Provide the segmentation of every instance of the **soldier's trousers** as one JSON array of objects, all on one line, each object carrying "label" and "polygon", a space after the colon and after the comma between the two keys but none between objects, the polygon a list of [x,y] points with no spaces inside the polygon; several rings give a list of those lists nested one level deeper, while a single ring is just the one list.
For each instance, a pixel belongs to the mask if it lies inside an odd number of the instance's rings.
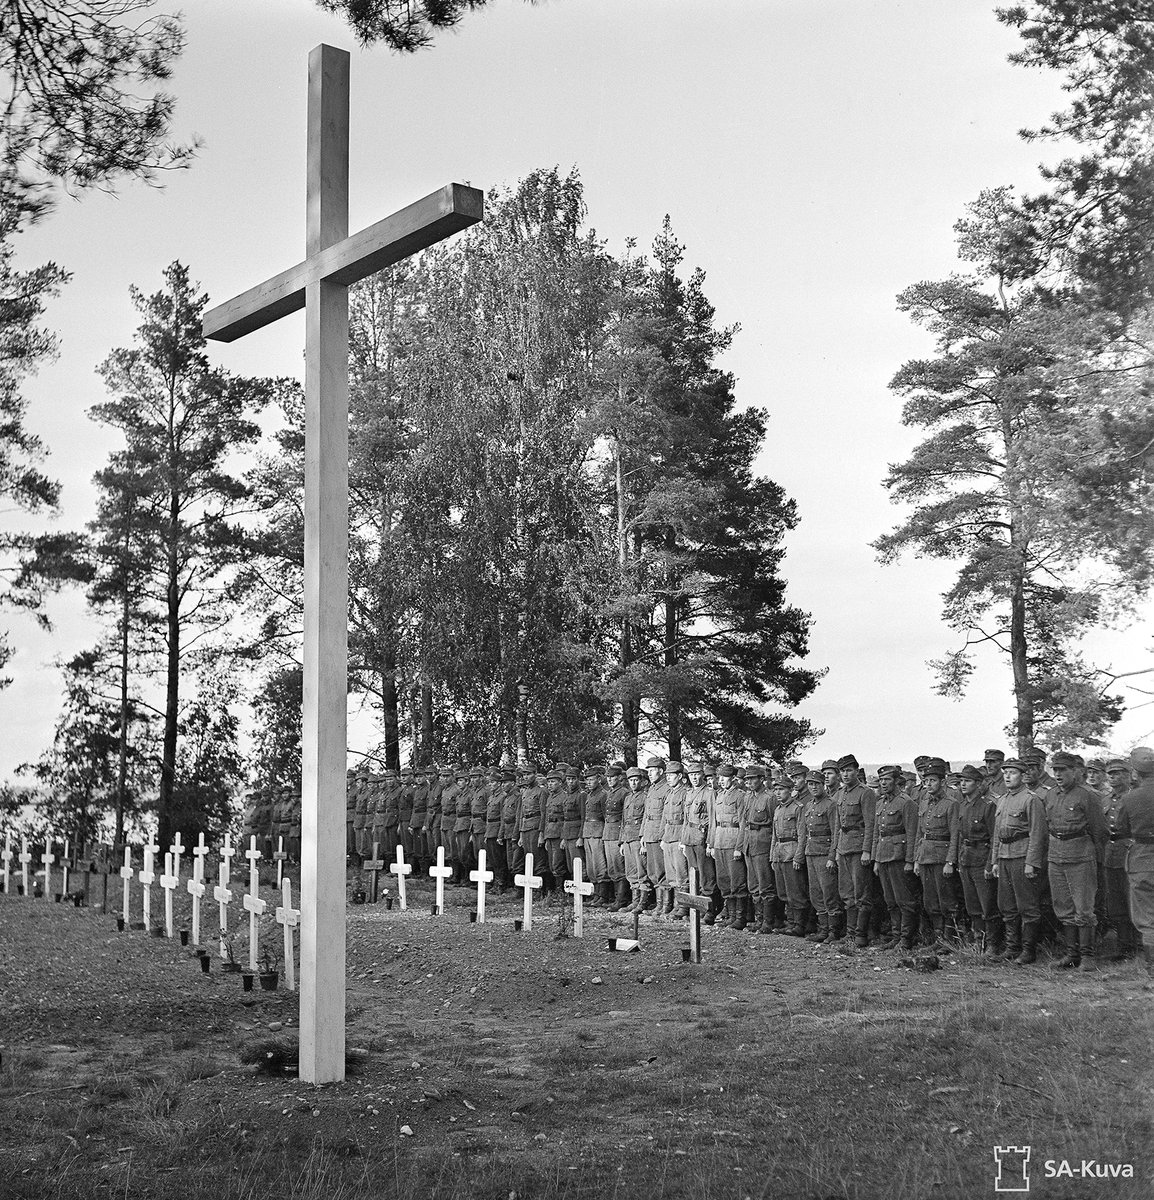
[{"label": "soldier's trousers", "polygon": [[845,909],[855,908],[857,912],[857,928],[861,930],[868,929],[871,900],[871,866],[861,864],[861,852],[854,852],[847,854],[837,853],[837,872],[839,888]]},{"label": "soldier's trousers", "polygon": [[568,877],[572,877],[574,861],[578,858],[583,858],[583,875],[588,879],[587,865],[584,861],[584,847],[578,845],[578,838],[563,838],[562,843],[564,848],[567,873]]},{"label": "soldier's trousers", "polygon": [[726,899],[746,899],[749,895],[746,862],[744,858],[735,859],[733,847],[719,847],[714,850],[713,860],[716,869],[717,885]]},{"label": "soldier's trousers", "polygon": [[773,869],[777,896],[786,900],[788,906],[796,920],[800,919],[807,903],[807,898],[802,885],[804,871],[795,868],[792,861],[773,863]]},{"label": "soldier's trousers", "polygon": [[569,860],[567,855],[565,841],[557,837],[550,837],[545,840],[548,856],[548,863],[550,871],[556,880],[561,880],[568,877]]},{"label": "soldier's trousers", "polygon": [[371,849],[369,842],[369,830],[362,826],[354,829],[357,853],[366,858]]},{"label": "soldier's trousers", "polygon": [[950,879],[944,875],[944,863],[923,863],[920,867],[920,879],[922,887],[922,904],[926,912],[932,918],[944,918],[953,914],[954,908],[953,890]]},{"label": "soldier's trousers", "polygon": [[346,822],[346,853],[351,854],[356,853],[357,848],[356,837],[356,832],[351,822]]},{"label": "soldier's trousers", "polygon": [[585,836],[583,849],[584,857],[584,871],[587,879],[595,883],[599,883],[607,879],[607,869],[605,848],[603,838],[595,836]]},{"label": "soldier's trousers", "polygon": [[995,880],[986,877],[984,865],[975,867],[958,867],[966,910],[971,920],[980,919],[987,923],[999,915]]},{"label": "soldier's trousers", "polygon": [[646,870],[644,860],[641,854],[641,841],[634,840],[621,842],[622,856],[622,871],[635,895],[643,888],[646,880]]},{"label": "soldier's trousers", "polygon": [[661,846],[666,878],[666,886],[684,891],[688,885],[688,864],[678,842],[674,841],[662,841]]},{"label": "soldier's trousers", "polygon": [[1126,872],[1129,880],[1131,920],[1141,937],[1147,952],[1154,950],[1154,844],[1135,841],[1127,852]]},{"label": "soldier's trousers", "polygon": [[1105,920],[1116,929],[1120,947],[1132,945],[1134,938],[1134,928],[1130,918],[1129,887],[1128,878],[1124,867],[1106,867],[1104,871],[1105,883]]},{"label": "soldier's trousers", "polygon": [[532,829],[522,829],[519,836],[519,840],[522,857],[527,854],[532,854],[534,858],[534,871],[539,872],[547,863],[547,851],[541,838],[539,828]]},{"label": "soldier's trousers", "polygon": [[615,883],[620,880],[626,878],[623,857],[621,853],[621,842],[616,839],[605,838],[602,842],[602,851],[606,869],[606,877]]},{"label": "soldier's trousers", "polygon": [[465,870],[471,869],[473,856],[472,851],[471,835],[469,831],[454,831],[453,838],[454,855]]},{"label": "soldier's trousers", "polygon": [[507,871],[510,881],[515,874],[523,873],[525,862],[525,852],[515,837],[506,837],[504,845]]},{"label": "soldier's trousers", "polygon": [[1048,872],[1052,902],[1055,915],[1062,924],[1093,928],[1096,924],[1095,903],[1097,884],[1097,862],[1092,858],[1085,861],[1073,863],[1049,863]]},{"label": "soldier's trousers", "polygon": [[827,867],[828,854],[822,854],[813,856],[807,856],[806,863],[809,885],[809,897],[818,916],[828,916],[843,912],[843,903],[839,892],[837,874],[835,869]]},{"label": "soldier's trousers", "polygon": [[776,898],[778,894],[775,882],[773,866],[770,860],[770,852],[768,847],[754,851],[747,852],[744,857],[749,894],[755,903]]},{"label": "soldier's trousers", "polygon": [[506,866],[503,848],[496,837],[485,839],[486,864],[487,869],[494,872],[494,882],[504,886]]},{"label": "soldier's trousers", "polygon": [[697,869],[698,875],[698,890],[700,895],[709,896],[718,888],[715,860],[708,856],[704,845],[688,845],[686,849],[687,868]]},{"label": "soldier's trousers", "polygon": [[644,858],[647,878],[650,886],[658,889],[667,885],[663,851],[660,842],[644,842],[645,854]]},{"label": "soldier's trousers", "polygon": [[903,938],[909,939],[916,935],[918,915],[916,902],[907,882],[910,873],[906,873],[904,860],[897,860],[878,864],[878,877],[881,883],[885,902],[890,912],[892,934],[899,932],[892,927],[895,915],[900,910],[901,932]]},{"label": "soldier's trousers", "polygon": [[1039,896],[1040,883],[1038,873],[1032,878],[1025,876],[1025,858],[998,858],[998,906],[1004,920],[1009,921],[1019,917],[1023,922],[1039,922],[1041,915]]}]

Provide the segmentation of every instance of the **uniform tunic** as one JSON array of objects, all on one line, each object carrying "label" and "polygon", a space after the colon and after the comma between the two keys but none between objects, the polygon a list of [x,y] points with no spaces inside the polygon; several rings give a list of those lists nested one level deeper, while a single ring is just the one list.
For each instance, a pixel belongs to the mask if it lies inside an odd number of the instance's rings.
[{"label": "uniform tunic", "polygon": [[811,797],[805,802],[795,860],[804,862],[808,878],[810,899],[819,918],[840,913],[844,908],[838,888],[836,868],[826,865],[833,859],[832,838],[835,818],[833,798],[823,790],[817,797]]},{"label": "uniform tunic", "polygon": [[998,905],[1003,918],[1008,921],[1036,922],[1040,920],[1039,878],[1024,875],[1026,866],[1041,872],[1045,850],[1046,828],[1043,801],[1024,785],[996,800],[992,855],[998,874]]},{"label": "uniform tunic", "polygon": [[718,886],[727,900],[747,898],[749,894],[745,858],[735,858],[735,853],[741,853],[745,797],[739,789],[731,787],[719,787],[713,801],[713,818],[709,833],[709,846],[712,850]]},{"label": "uniform tunic", "polygon": [[1108,833],[1099,795],[1083,785],[1075,784],[1068,790],[1058,788],[1049,794],[1044,808],[1048,830],[1048,875],[1055,916],[1064,924],[1073,924],[1080,927],[1093,927],[1096,923],[1094,911],[1097,887],[1097,861],[1099,850],[1108,842]]},{"label": "uniform tunic", "polygon": [[644,823],[647,801],[646,788],[642,787],[636,791],[628,788],[622,799],[621,843],[624,874],[635,893],[646,886],[647,878],[644,859],[641,853],[641,831]]},{"label": "uniform tunic", "polygon": [[645,861],[646,873],[650,884],[655,888],[663,887],[667,884],[661,841],[664,825],[664,806],[666,786],[663,778],[647,786],[645,793],[646,797],[645,816],[641,831],[641,838]]},{"label": "uniform tunic", "polygon": [[520,800],[519,837],[521,847],[524,852],[534,855],[537,869],[541,866],[541,853],[540,849],[543,833],[545,790],[536,782],[522,790]]},{"label": "uniform tunic", "polygon": [[833,856],[837,866],[840,893],[845,909],[856,909],[856,931],[862,935],[868,930],[871,900],[872,876],[867,864],[861,862],[862,853],[868,853],[873,842],[876,802],[876,795],[871,789],[859,783],[850,789],[840,788],[833,798],[834,806]]},{"label": "uniform tunic", "polygon": [[750,791],[745,793],[741,830],[741,847],[745,863],[749,893],[755,902],[777,897],[772,862],[771,851],[773,843],[773,823],[776,804],[773,792],[766,790]]},{"label": "uniform tunic", "polygon": [[804,810],[804,804],[798,796],[792,794],[786,802],[777,806],[773,814],[773,843],[770,854],[778,896],[787,900],[796,922],[800,922],[806,899],[802,886],[802,872],[794,866],[798,853]]},{"label": "uniform tunic", "polygon": [[1130,919],[1129,886],[1126,870],[1126,859],[1133,840],[1121,834],[1120,827],[1123,802],[1127,792],[1117,795],[1111,794],[1104,801],[1104,813],[1108,835],[1104,856],[1105,918],[1116,927],[1120,948],[1129,948],[1133,942],[1133,927]]},{"label": "uniform tunic", "polygon": [[519,842],[522,789],[514,784],[508,784],[502,802],[500,836],[504,844],[505,858],[509,879],[515,874],[522,873],[524,868],[524,851]]},{"label": "uniform tunic", "polygon": [[955,899],[950,881],[944,874],[944,866],[950,859],[950,849],[956,838],[958,816],[956,800],[946,794],[944,788],[935,798],[925,793],[919,807],[919,824],[915,860],[921,882],[924,908],[931,918],[940,918],[952,912],[955,906]]},{"label": "uniform tunic", "polygon": [[906,867],[913,867],[918,833],[918,807],[914,799],[905,793],[896,792],[878,798],[876,807],[871,856],[876,865],[885,901],[890,911],[892,923],[900,910],[902,935],[908,940],[912,935],[916,914],[916,904],[906,878]]},{"label": "uniform tunic", "polygon": [[1119,828],[1123,836],[1133,839],[1127,855],[1126,868],[1130,886],[1131,919],[1141,936],[1148,956],[1154,948],[1154,777],[1139,777],[1139,785],[1123,797]]},{"label": "uniform tunic", "polygon": [[983,787],[969,797],[959,799],[953,839],[950,846],[949,859],[955,865],[962,887],[966,911],[972,919],[992,920],[997,915],[996,886],[988,874],[992,869],[992,847],[996,810],[995,798]]},{"label": "uniform tunic", "polygon": [[685,890],[688,884],[688,863],[680,844],[684,826],[684,806],[688,787],[680,782],[667,787],[663,809],[661,843],[664,866],[668,886]]},{"label": "uniform tunic", "polygon": [[687,867],[695,869],[698,873],[698,887],[701,895],[711,895],[717,886],[714,860],[706,852],[715,793],[710,784],[706,783],[700,787],[687,789],[683,807],[684,822],[680,839],[686,848]]},{"label": "uniform tunic", "polygon": [[602,882],[608,877],[604,842],[606,790],[603,785],[597,784],[582,793],[584,816],[582,831],[585,876],[595,884]]},{"label": "uniform tunic", "polygon": [[609,879],[615,882],[626,877],[621,849],[623,809],[627,788],[619,783],[611,783],[605,788],[604,813],[603,849]]}]

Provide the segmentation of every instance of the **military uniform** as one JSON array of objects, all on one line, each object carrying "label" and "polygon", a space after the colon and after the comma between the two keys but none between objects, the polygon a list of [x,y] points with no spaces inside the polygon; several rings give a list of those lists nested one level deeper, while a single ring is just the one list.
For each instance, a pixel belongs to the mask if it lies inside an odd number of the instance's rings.
[{"label": "military uniform", "polygon": [[[884,899],[889,911],[891,932],[889,946],[896,946],[899,941],[903,949],[911,949],[917,936],[918,914],[916,901],[907,883],[907,875],[913,874],[918,828],[918,806],[911,796],[898,790],[896,784],[897,769],[890,768],[878,776],[883,793],[876,801],[873,839],[870,853],[876,874],[881,881]],[[889,780],[888,785],[881,782],[883,778]]]},{"label": "military uniform", "polygon": [[[773,842],[770,854],[778,898],[786,903],[788,911],[788,925],[783,932],[789,936],[801,937],[805,935],[805,921],[807,898],[801,884],[804,861],[798,860],[804,810],[803,800],[786,783],[774,785],[778,800],[772,816]],[[769,908],[767,903],[759,932],[768,932],[771,928]]]},{"label": "military uniform", "polygon": [[666,902],[662,911],[675,919],[685,919],[688,911],[684,906],[674,904],[676,890],[685,890],[688,885],[688,864],[681,844],[684,827],[684,807],[687,788],[680,762],[673,761],[666,764],[665,791],[662,816],[661,849],[667,885]]},{"label": "military uniform", "polygon": [[414,865],[416,871],[423,875],[428,868],[427,855],[430,797],[436,785],[435,776],[431,777],[423,771],[422,785],[416,786],[411,770],[403,768],[398,777],[398,809],[402,844],[404,848],[406,860]]},{"label": "military uniform", "polygon": [[1016,772],[1016,776],[1006,778],[1007,793],[996,801],[995,825],[991,852],[998,881],[998,902],[1005,928],[1007,957],[1017,965],[1029,965],[1035,961],[1041,920],[1039,878],[1043,870],[1046,830],[1043,801],[1021,782],[1024,766],[1021,760],[1007,759],[1004,765],[1005,772]]},{"label": "military uniform", "polygon": [[629,903],[629,886],[621,851],[623,810],[627,790],[623,764],[616,762],[608,765],[604,803],[603,848],[608,881],[613,890],[613,896],[609,911],[619,911]]},{"label": "military uniform", "polygon": [[357,798],[357,779],[354,770],[350,769],[346,771],[346,855],[356,854],[355,819],[355,809]]},{"label": "military uniform", "polygon": [[1136,930],[1130,918],[1129,885],[1126,870],[1127,855],[1132,844],[1132,839],[1121,834],[1121,817],[1124,799],[1130,788],[1130,763],[1123,759],[1113,759],[1106,763],[1107,775],[1111,790],[1103,805],[1109,840],[1105,848],[1103,879],[1105,924],[1115,929],[1117,940],[1117,959],[1125,959],[1133,956],[1137,946]]},{"label": "military uniform", "polygon": [[1140,747],[1131,752],[1130,761],[1138,776],[1138,784],[1123,797],[1118,827],[1121,836],[1133,839],[1127,855],[1126,869],[1130,887],[1131,918],[1140,938],[1147,967],[1154,970],[1154,749]]},{"label": "military uniform", "polygon": [[[947,872],[952,875],[953,869],[950,863],[950,848],[957,835],[957,802],[944,791],[945,765],[942,759],[933,758],[925,767],[926,784],[918,810],[918,838],[914,857],[915,871],[921,882],[922,903],[931,923],[934,937],[939,940],[945,940],[947,918],[952,917],[954,909],[954,895]],[[928,782],[937,777],[937,792]]]},{"label": "military uniform", "polygon": [[357,771],[357,784],[353,823],[356,853],[362,860],[367,857],[367,853],[365,843],[367,839],[366,826],[368,818],[368,805],[371,789],[370,776],[368,770],[362,767]]},{"label": "military uniform", "polygon": [[713,924],[720,909],[715,864],[707,849],[714,797],[714,791],[707,781],[702,762],[688,762],[686,768],[691,782],[684,797],[682,839],[688,869],[697,870],[699,894],[710,898],[710,907],[701,920],[706,924]]},{"label": "military uniform", "polygon": [[524,851],[520,843],[522,796],[524,790],[532,785],[536,774],[526,763],[517,768],[514,784],[507,787],[502,803],[501,826],[501,836],[505,853],[506,876],[511,886],[516,874],[522,873],[524,869]]},{"label": "military uniform", "polygon": [[627,789],[622,801],[622,814],[620,838],[624,872],[633,896],[631,911],[639,913],[653,904],[654,893],[649,885],[641,840],[647,805],[647,775],[640,767],[629,767],[626,772]]},{"label": "military uniform", "polygon": [[646,792],[645,818],[641,830],[642,848],[649,886],[659,898],[667,884],[661,841],[664,830],[664,806],[666,786],[664,780],[665,760],[653,757],[647,761],[647,771],[661,774],[656,779],[651,776]]},{"label": "military uniform", "polygon": [[584,870],[588,880],[594,884],[594,891],[589,900],[590,904],[612,903],[613,897],[613,888],[609,880],[604,842],[606,789],[604,781],[604,768],[600,766],[586,768],[582,801],[584,815],[582,833]]},{"label": "military uniform", "polygon": [[995,799],[989,794],[986,777],[975,767],[967,766],[962,771],[963,793],[958,803],[954,832],[948,859],[954,866],[961,884],[965,906],[972,931],[992,958],[1000,959],[1004,952],[1004,941],[1001,916],[997,904],[996,886],[993,877],[992,843],[996,813]]},{"label": "military uniform", "polygon": [[[842,900],[846,913],[848,932],[854,936],[857,947],[867,946],[871,903],[872,899],[868,858],[873,841],[876,800],[875,792],[858,782],[852,782],[847,786],[843,778],[842,785],[834,797],[835,826],[833,836],[833,848]],[[838,772],[858,772],[859,768],[855,757],[849,754],[838,761]]]},{"label": "military uniform", "polygon": [[1057,965],[1068,967],[1081,965],[1092,970],[1095,952],[1097,861],[1108,840],[1108,834],[1099,796],[1075,780],[1079,766],[1075,756],[1060,752],[1052,758],[1052,763],[1062,776],[1056,789],[1049,795],[1045,808],[1048,836],[1048,873],[1051,897],[1055,915],[1065,928],[1066,954]]},{"label": "military uniform", "polygon": [[723,764],[718,770],[719,787],[713,802],[713,819],[709,834],[708,846],[711,851],[717,875],[717,882],[724,899],[724,915],[719,922],[719,926],[742,930],[747,924],[746,906],[749,900],[746,867],[741,848],[745,801],[744,794],[736,785],[735,768]]},{"label": "military uniform", "polygon": [[808,939],[817,943],[844,938],[844,908],[838,888],[837,876],[832,856],[832,840],[834,817],[834,802],[825,789],[825,777],[822,771],[810,771],[807,777],[807,789],[810,795],[804,807],[799,829],[799,837],[794,861],[803,864],[808,876],[810,899],[816,911],[818,928]]},{"label": "military uniform", "polygon": [[764,786],[764,770],[759,765],[744,769],[742,779],[745,785],[741,822],[741,848],[750,900],[753,910],[748,927],[752,933],[772,933],[773,917],[771,905],[778,895],[774,877],[771,851],[773,844],[773,816],[780,794]]}]

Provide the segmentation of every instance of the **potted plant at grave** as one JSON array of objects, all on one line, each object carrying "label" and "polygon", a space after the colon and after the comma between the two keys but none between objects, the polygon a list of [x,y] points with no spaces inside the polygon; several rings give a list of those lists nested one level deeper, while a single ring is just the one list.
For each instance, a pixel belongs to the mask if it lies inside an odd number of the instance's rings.
[{"label": "potted plant at grave", "polygon": [[241,965],[235,958],[233,942],[233,935],[223,932],[220,937],[220,943],[222,959],[222,972],[227,973],[240,973]]},{"label": "potted plant at grave", "polygon": [[280,950],[271,948],[266,945],[261,951],[258,959],[260,987],[264,990],[277,990],[279,976],[279,968],[282,957]]},{"label": "potted plant at grave", "polygon": [[162,938],[166,937],[166,928],[163,922],[154,919],[151,930],[151,935],[155,938]]}]

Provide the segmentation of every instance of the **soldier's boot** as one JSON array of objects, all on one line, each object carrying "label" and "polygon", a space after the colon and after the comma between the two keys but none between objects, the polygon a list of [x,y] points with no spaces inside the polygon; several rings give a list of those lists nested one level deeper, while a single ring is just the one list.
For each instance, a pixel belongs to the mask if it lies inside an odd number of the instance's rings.
[{"label": "soldier's boot", "polygon": [[783,934],[788,933],[787,910],[787,902],[780,897],[775,896],[770,899],[772,932]]},{"label": "soldier's boot", "polygon": [[931,916],[931,926],[933,939],[931,943],[931,948],[935,950],[944,950],[949,948],[946,935],[945,917],[939,914]]},{"label": "soldier's boot", "polygon": [[757,923],[755,932],[760,935],[768,935],[772,933],[772,923],[771,902],[765,897],[754,901],[754,910]]},{"label": "soldier's boot", "polygon": [[636,914],[642,914],[646,909],[648,896],[647,885],[641,881],[635,889],[633,903],[631,907],[631,911]]},{"label": "soldier's boot", "polygon": [[1034,964],[1037,960],[1037,945],[1040,932],[1041,921],[1022,921],[1022,951],[1014,961],[1015,965],[1022,966]]},{"label": "soldier's boot", "polygon": [[1096,956],[1096,931],[1093,924],[1078,927],[1079,948],[1081,957],[1080,968],[1082,972],[1092,972],[1097,969]]},{"label": "soldier's boot", "polygon": [[677,921],[683,921],[688,919],[689,913],[689,907],[677,899],[677,887],[670,888],[670,893],[673,903],[673,907],[670,915],[672,920]]},{"label": "soldier's boot", "polygon": [[1077,968],[1081,962],[1078,933],[1078,927],[1074,925],[1064,925],[1065,955],[1055,963],[1056,967],[1063,969]]},{"label": "soldier's boot", "polygon": [[612,902],[607,905],[608,911],[615,912],[620,911],[626,907],[628,903],[628,885],[627,881],[623,879],[616,880]]},{"label": "soldier's boot", "polygon": [[829,939],[829,915],[817,914],[817,930],[806,935],[806,940],[815,944],[819,944],[823,943]]},{"label": "soldier's boot", "polygon": [[831,926],[830,939],[831,943],[841,943],[845,940],[847,928],[847,913],[844,909],[831,914],[830,918]]},{"label": "soldier's boot", "polygon": [[869,944],[869,936],[868,931],[870,914],[869,909],[863,906],[858,906],[856,927],[853,931],[854,935],[854,944],[857,949],[866,949]]},{"label": "soldier's boot", "polygon": [[806,934],[806,924],[807,914],[805,905],[789,905],[790,925],[786,931],[788,935],[798,938],[804,938]]},{"label": "soldier's boot", "polygon": [[705,913],[702,918],[703,924],[712,926],[717,921],[718,915],[722,910],[722,899],[719,891],[715,888],[710,897],[710,907]]},{"label": "soldier's boot", "polygon": [[900,910],[895,919],[900,933],[900,939],[893,944],[895,948],[899,947],[905,951],[912,951],[917,943],[920,922],[916,911],[908,910],[904,911]]},{"label": "soldier's boot", "polygon": [[747,897],[745,901],[746,907],[746,932],[752,934],[757,934],[759,921],[756,911],[755,901],[751,897]]},{"label": "soldier's boot", "polygon": [[733,920],[729,923],[729,927],[735,931],[741,931],[745,929],[748,923],[746,912],[746,906],[748,902],[748,897],[735,897],[733,902],[735,913]]},{"label": "soldier's boot", "polygon": [[1004,919],[1005,951],[1003,962],[1012,965],[1022,950],[1021,931],[1021,918],[1016,916]]},{"label": "soldier's boot", "polygon": [[723,905],[717,921],[718,928],[725,929],[730,927],[734,918],[734,907],[732,898],[727,896],[723,898]]},{"label": "soldier's boot", "polygon": [[1117,924],[1117,951],[1112,957],[1111,962],[1122,962],[1127,961],[1135,957],[1137,949],[1136,929],[1127,918],[1120,918]]},{"label": "soldier's boot", "polygon": [[1005,943],[1004,922],[999,912],[985,921],[985,947],[986,957],[992,960],[999,960],[1005,956]]},{"label": "soldier's boot", "polygon": [[664,895],[664,902],[662,912],[664,916],[672,917],[675,903],[674,897],[675,889],[673,886],[667,886]]}]

